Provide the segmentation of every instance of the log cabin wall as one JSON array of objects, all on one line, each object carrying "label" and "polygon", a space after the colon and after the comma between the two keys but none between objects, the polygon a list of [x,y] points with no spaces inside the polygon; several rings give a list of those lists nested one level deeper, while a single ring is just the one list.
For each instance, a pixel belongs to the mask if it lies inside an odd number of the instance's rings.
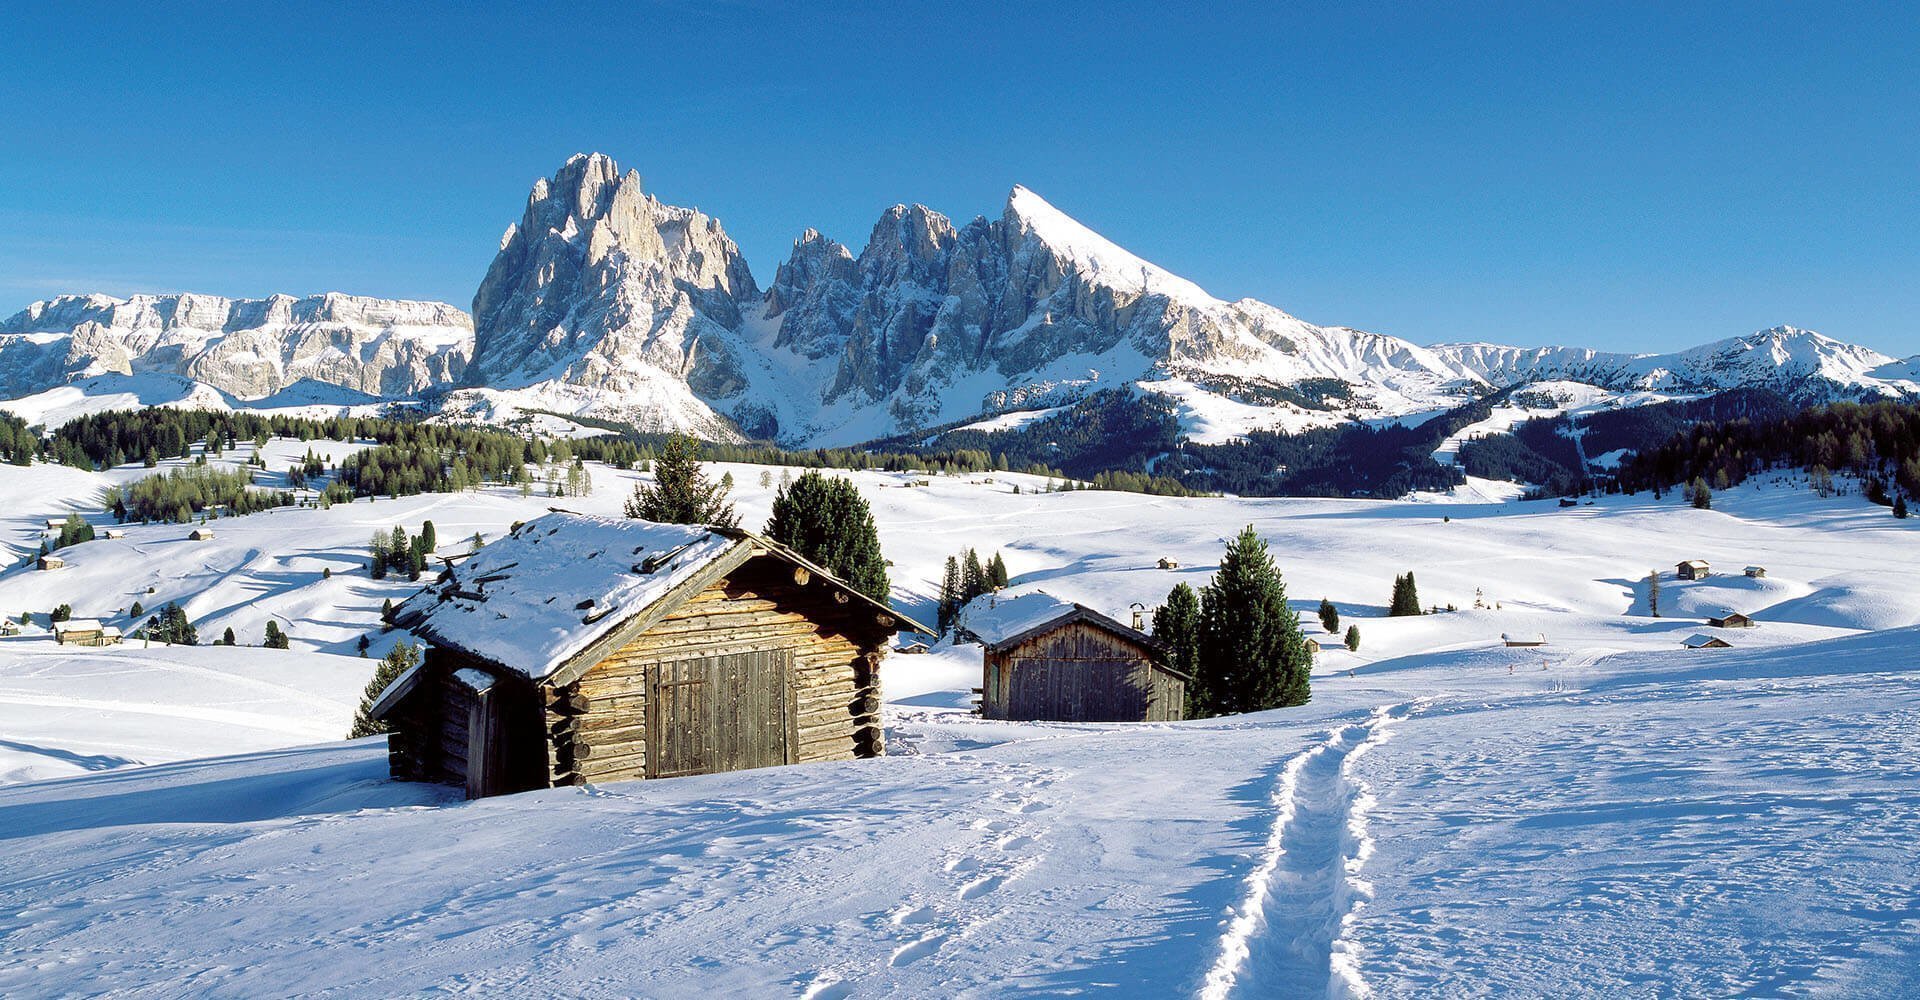
[{"label": "log cabin wall", "polygon": [[1153,666],[1150,650],[1115,633],[1082,621],[1074,621],[985,656],[981,709],[983,717],[1022,721],[1173,721],[1183,716],[1184,684],[1179,677]]},{"label": "log cabin wall", "polygon": [[[872,607],[839,596],[832,586],[797,573],[790,563],[764,556],[752,560],[692,598],[582,675],[576,683],[544,695],[544,726],[550,740],[543,767],[551,784],[610,781],[777,763],[850,759],[884,754],[877,663],[890,630],[876,621]],[[649,728],[668,718],[714,718],[716,711],[724,721],[756,727],[748,744],[706,736],[717,758],[690,771],[684,761],[649,761]],[[684,734],[655,733],[654,753],[687,753]],[[681,684],[709,687],[700,705],[648,703],[682,698]],[[787,677],[776,691],[765,678],[770,670]],[[786,743],[775,759],[766,754],[775,739]],[[704,669],[703,682],[688,671]]]}]

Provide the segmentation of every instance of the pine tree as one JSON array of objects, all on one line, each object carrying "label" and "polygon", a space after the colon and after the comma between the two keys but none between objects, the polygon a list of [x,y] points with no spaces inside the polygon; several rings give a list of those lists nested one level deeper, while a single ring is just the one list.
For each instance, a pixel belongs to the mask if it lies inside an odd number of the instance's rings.
[{"label": "pine tree", "polygon": [[391,597],[383,600],[381,615],[382,622],[390,622],[394,611],[394,605]]},{"label": "pine tree", "polygon": [[1688,489],[1688,495],[1693,507],[1705,510],[1712,509],[1712,492],[1703,479],[1695,476]]},{"label": "pine tree", "polygon": [[887,602],[890,591],[885,562],[870,506],[851,480],[810,470],[777,491],[764,533],[772,540],[787,545],[877,601]]},{"label": "pine tree", "polygon": [[1421,608],[1413,573],[1410,571],[1402,576],[1396,576],[1389,611],[1389,616],[1416,616],[1422,614]]},{"label": "pine tree", "polygon": [[1007,587],[1010,583],[1010,578],[1000,552],[996,552],[987,567],[987,571],[991,588],[997,590]]},{"label": "pine tree", "polygon": [[1345,644],[1348,649],[1355,652],[1360,648],[1361,638],[1360,631],[1357,625],[1350,625],[1345,636]]},{"label": "pine tree", "polygon": [[366,634],[362,634],[357,641],[357,649],[358,653],[362,658],[366,657],[370,646],[370,639]]},{"label": "pine tree", "polygon": [[736,527],[737,520],[724,483],[718,484],[707,482],[699,461],[699,445],[691,438],[676,436],[669,439],[654,466],[654,484],[637,483],[624,508],[627,517],[666,523],[707,524],[725,527]]},{"label": "pine tree", "polygon": [[961,583],[960,572],[957,557],[949,556],[946,561],[941,585],[937,613],[937,627],[942,635],[947,634],[953,625],[961,603]]},{"label": "pine tree", "polygon": [[1906,519],[1909,515],[1908,507],[1905,495],[1901,495],[1895,498],[1892,510],[1893,516],[1898,519]]},{"label": "pine tree", "polygon": [[1200,652],[1200,607],[1198,594],[1187,583],[1180,583],[1170,591],[1164,604],[1155,610],[1152,623],[1152,636],[1167,647],[1168,666],[1191,677],[1196,673]]},{"label": "pine tree", "polygon": [[962,605],[987,592],[987,576],[975,550],[969,546],[961,560],[962,588]]},{"label": "pine tree", "polygon": [[1199,715],[1220,715],[1302,704],[1310,700],[1309,656],[1296,614],[1288,606],[1284,584],[1264,542],[1249,524],[1229,545],[1216,576],[1201,592],[1200,653],[1193,700]]},{"label": "pine tree", "polygon": [[145,610],[141,602],[135,600],[128,611],[129,618],[138,618],[144,614]]},{"label": "pine tree", "polygon": [[50,614],[49,618],[51,623],[59,623],[69,621],[72,615],[72,610],[70,604],[62,603],[55,608]]},{"label": "pine tree", "polygon": [[370,561],[369,566],[371,578],[378,580],[386,577],[391,554],[388,537],[385,533],[376,532],[370,544]]},{"label": "pine tree", "polygon": [[406,571],[412,563],[414,549],[411,541],[403,527],[396,525],[391,531],[388,544],[389,560],[389,569]]},{"label": "pine tree", "polygon": [[222,638],[219,644],[231,647],[237,645],[237,638],[232,628],[228,627],[224,631]]},{"label": "pine tree", "polygon": [[385,723],[372,717],[372,710],[379,697],[391,683],[420,662],[420,648],[416,645],[402,641],[394,646],[376,668],[374,675],[365,689],[348,738],[356,739],[388,732],[389,728]]},{"label": "pine tree", "polygon": [[1324,630],[1330,634],[1338,631],[1340,620],[1338,610],[1328,599],[1323,597],[1318,610],[1318,616]]},{"label": "pine tree", "polygon": [[425,520],[418,537],[421,550],[430,555],[437,550],[437,537],[434,525],[431,520]]},{"label": "pine tree", "polygon": [[1651,570],[1647,578],[1649,611],[1651,617],[1661,617],[1660,608],[1660,601],[1661,587],[1659,577],[1659,570]]},{"label": "pine tree", "polygon": [[274,649],[284,649],[288,648],[287,638],[276,622],[270,619],[265,626],[264,640],[263,644],[265,648]]}]

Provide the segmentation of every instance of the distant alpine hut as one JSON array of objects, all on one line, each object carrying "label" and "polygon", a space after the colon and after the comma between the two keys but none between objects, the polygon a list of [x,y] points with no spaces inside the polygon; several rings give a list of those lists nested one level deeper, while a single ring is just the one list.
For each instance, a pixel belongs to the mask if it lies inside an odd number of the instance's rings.
[{"label": "distant alpine hut", "polygon": [[895,649],[896,653],[911,655],[920,655],[928,653],[930,648],[927,643],[919,641],[912,641],[898,645]]},{"label": "distant alpine hut", "polygon": [[984,646],[981,714],[987,718],[1024,721],[1118,722],[1175,721],[1183,718],[1186,685],[1192,678],[1166,665],[1164,648],[1151,637],[1082,605],[1065,602],[1041,591],[1011,598],[986,595],[969,604],[959,615],[961,637]]},{"label": "distant alpine hut", "polygon": [[37,564],[39,569],[45,571],[64,569],[66,565],[65,559],[56,555],[49,554],[38,557]]},{"label": "distant alpine hut", "polygon": [[1158,568],[1164,570],[1176,570],[1180,568],[1180,563],[1176,560],[1169,558],[1163,557],[1157,560]]},{"label": "distant alpine hut", "polygon": [[62,518],[57,519],[50,518],[45,520],[45,530],[52,531],[59,531],[67,524],[66,519]]},{"label": "distant alpine hut", "polygon": [[699,774],[807,762],[882,756],[884,750],[878,665],[890,638],[899,630],[932,631],[859,592],[786,547],[744,531],[555,513],[524,523],[397,607],[391,620],[429,643],[421,664],[395,680],[378,698],[372,713],[390,723],[389,766],[395,779],[452,782],[476,797],[561,785]]},{"label": "distant alpine hut", "polygon": [[1709,617],[1706,622],[1710,627],[1719,628],[1756,628],[1757,622],[1749,616],[1736,612],[1729,611],[1717,617]]},{"label": "distant alpine hut", "polygon": [[1744,576],[1751,578],[1765,578],[1767,574],[1766,568],[1759,566],[1747,566],[1744,570]]},{"label": "distant alpine hut", "polygon": [[104,625],[101,621],[90,619],[72,619],[53,624],[55,641],[61,645],[102,647],[120,643],[122,637],[118,627]]},{"label": "distant alpine hut", "polygon": [[1548,638],[1542,633],[1535,632],[1533,633],[1503,633],[1501,638],[1506,647],[1536,647],[1548,645]]},{"label": "distant alpine hut", "polygon": [[1700,633],[1696,633],[1683,640],[1683,645],[1689,649],[1722,648],[1731,648],[1731,644],[1724,639]]},{"label": "distant alpine hut", "polygon": [[1705,579],[1711,575],[1709,564],[1703,560],[1689,560],[1677,564],[1676,573],[1677,579],[1688,580],[1694,580]]},{"label": "distant alpine hut", "polygon": [[124,539],[126,536],[126,530],[117,528],[108,528],[103,531],[102,536],[107,539],[111,540],[118,539]]},{"label": "distant alpine hut", "polygon": [[202,526],[194,529],[189,533],[188,538],[193,541],[208,541],[214,538],[214,531],[208,527]]}]

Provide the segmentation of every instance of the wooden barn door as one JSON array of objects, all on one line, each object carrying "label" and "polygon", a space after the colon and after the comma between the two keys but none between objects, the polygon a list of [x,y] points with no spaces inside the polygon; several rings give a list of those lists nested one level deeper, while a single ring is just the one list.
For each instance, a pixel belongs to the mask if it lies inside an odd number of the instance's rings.
[{"label": "wooden barn door", "polygon": [[674,661],[649,667],[649,692],[647,730],[647,774],[650,779],[781,765],[792,761],[795,736],[792,653],[787,649]]},{"label": "wooden barn door", "polygon": [[1144,721],[1147,710],[1147,693],[1137,679],[1141,661],[1121,658],[1095,658],[1073,659],[1036,657],[1011,659],[1011,679],[1007,702],[1009,719],[1019,721],[1043,720],[1085,722]]}]

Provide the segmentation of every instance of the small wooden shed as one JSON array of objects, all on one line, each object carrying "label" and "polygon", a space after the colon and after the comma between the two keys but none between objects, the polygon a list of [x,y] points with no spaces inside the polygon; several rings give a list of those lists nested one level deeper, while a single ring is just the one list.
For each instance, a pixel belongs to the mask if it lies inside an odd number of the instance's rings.
[{"label": "small wooden shed", "polygon": [[895,631],[928,629],[857,591],[786,547],[740,530],[555,513],[522,524],[396,608],[392,619],[430,644],[420,666],[397,679],[378,698],[372,713],[390,723],[389,764],[394,778],[459,783],[474,797],[568,784],[676,776],[884,754],[878,663]]},{"label": "small wooden shed", "polygon": [[1744,576],[1751,578],[1766,578],[1767,572],[1763,566],[1751,565],[1744,568]]},{"label": "small wooden shed", "polygon": [[126,530],[117,528],[107,528],[102,533],[103,537],[110,540],[123,539],[126,537]]},{"label": "small wooden shed", "polygon": [[1757,622],[1749,616],[1736,612],[1728,611],[1717,617],[1709,617],[1706,622],[1710,627],[1721,628],[1756,628]]},{"label": "small wooden shed", "polygon": [[1532,632],[1534,633],[1503,633],[1501,637],[1504,644],[1509,647],[1537,647],[1547,645],[1548,641],[1544,633]]},{"label": "small wooden shed", "polygon": [[1176,560],[1169,558],[1163,557],[1157,560],[1157,568],[1164,570],[1176,570],[1180,568],[1180,563]]},{"label": "small wooden shed", "polygon": [[1700,633],[1696,633],[1683,640],[1683,645],[1689,649],[1722,648],[1731,648],[1731,644],[1725,640],[1721,638]]},{"label": "small wooden shed", "polygon": [[38,568],[42,570],[56,570],[65,568],[66,564],[64,558],[51,554],[40,556],[37,562]]},{"label": "small wooden shed", "polygon": [[930,649],[927,643],[919,641],[911,641],[898,645],[894,651],[901,654],[914,655],[927,654]]},{"label": "small wooden shed", "polygon": [[1711,575],[1709,564],[1703,560],[1688,560],[1677,564],[1676,573],[1677,579],[1688,580],[1694,580],[1705,579]]},{"label": "small wooden shed", "polygon": [[988,595],[975,600],[960,613],[961,638],[981,643],[984,651],[981,714],[988,718],[1022,721],[1040,720],[1085,722],[1176,721],[1183,718],[1186,685],[1192,678],[1166,665],[1164,648],[1152,638],[1082,605],[1062,601],[1042,591],[1011,598]]},{"label": "small wooden shed", "polygon": [[193,529],[189,534],[188,539],[195,541],[202,541],[211,540],[215,537],[212,529],[204,526]]},{"label": "small wooden shed", "polygon": [[54,637],[58,644],[97,647],[102,647],[120,643],[122,638],[120,630],[116,627],[105,625],[97,619],[71,619],[53,624]]}]

